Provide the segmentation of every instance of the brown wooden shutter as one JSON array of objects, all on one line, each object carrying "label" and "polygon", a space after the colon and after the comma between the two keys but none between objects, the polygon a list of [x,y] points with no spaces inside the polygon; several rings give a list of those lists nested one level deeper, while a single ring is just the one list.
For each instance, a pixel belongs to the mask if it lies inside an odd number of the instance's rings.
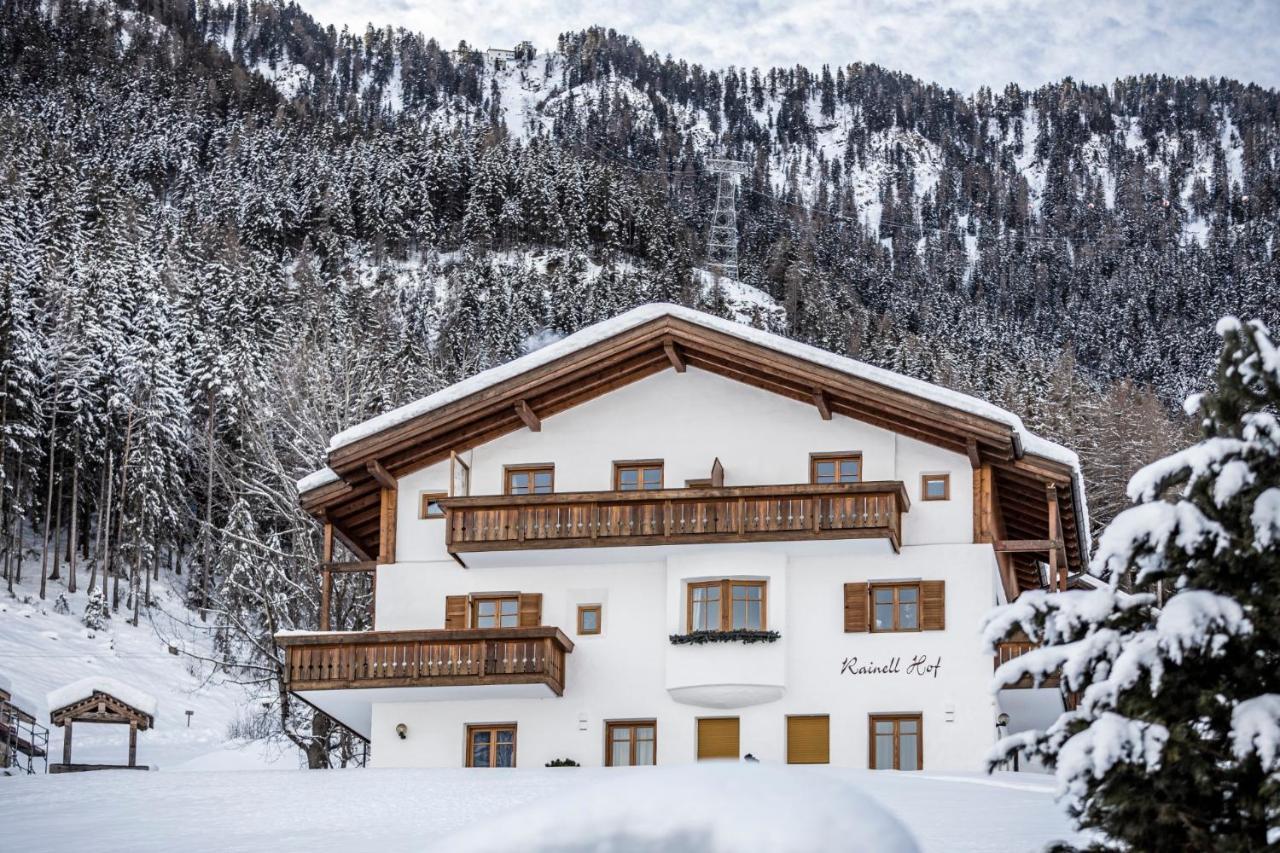
[{"label": "brown wooden shutter", "polygon": [[945,630],[945,581],[921,581],[921,626],[923,630]]},{"label": "brown wooden shutter", "polygon": [[697,720],[697,759],[737,759],[739,755],[739,717],[728,718],[706,718]]},{"label": "brown wooden shutter", "polygon": [[845,583],[844,588],[844,605],[845,611],[844,632],[867,632],[869,628],[869,608],[867,584],[863,582],[857,583]]},{"label": "brown wooden shutter", "polygon": [[519,598],[519,627],[536,627],[541,625],[542,605],[542,593],[520,593]]},{"label": "brown wooden shutter", "polygon": [[464,595],[446,596],[445,617],[445,628],[459,630],[466,629],[468,597]]},{"label": "brown wooden shutter", "polygon": [[791,764],[829,764],[829,716],[796,716],[787,718],[787,762]]}]

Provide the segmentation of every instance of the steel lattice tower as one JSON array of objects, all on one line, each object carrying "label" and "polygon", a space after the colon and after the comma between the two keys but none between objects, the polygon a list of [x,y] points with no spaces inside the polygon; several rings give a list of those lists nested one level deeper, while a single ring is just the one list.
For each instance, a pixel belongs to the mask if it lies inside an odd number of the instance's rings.
[{"label": "steel lattice tower", "polygon": [[736,223],[736,191],[737,177],[749,174],[749,164],[744,161],[714,158],[707,161],[708,171],[718,177],[716,205],[712,219],[708,244],[708,265],[725,277],[738,279],[738,260],[737,255],[738,233]]}]

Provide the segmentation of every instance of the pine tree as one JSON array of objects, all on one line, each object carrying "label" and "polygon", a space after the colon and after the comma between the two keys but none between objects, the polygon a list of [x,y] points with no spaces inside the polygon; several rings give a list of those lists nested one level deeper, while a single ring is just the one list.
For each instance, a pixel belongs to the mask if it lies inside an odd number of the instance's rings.
[{"label": "pine tree", "polygon": [[[1042,647],[1000,666],[997,683],[1061,672],[1065,691],[1078,695],[1078,703],[1045,732],[1025,732],[1003,739],[992,754],[1000,762],[1020,750],[1055,768],[1060,791],[1081,829],[1102,832],[1093,849],[1254,851],[1280,841],[1280,415],[1280,354],[1263,324],[1226,318],[1217,326],[1224,342],[1214,391],[1188,398],[1187,409],[1201,419],[1202,441],[1140,470],[1130,481],[1129,494],[1135,505],[1121,513],[1101,536],[1091,569],[1111,584],[1089,591],[1027,593],[990,616],[984,634],[993,643],[1020,629]],[[1122,577],[1135,573],[1133,596],[1118,590]],[[1160,588],[1171,593],[1161,607],[1155,594]]]}]

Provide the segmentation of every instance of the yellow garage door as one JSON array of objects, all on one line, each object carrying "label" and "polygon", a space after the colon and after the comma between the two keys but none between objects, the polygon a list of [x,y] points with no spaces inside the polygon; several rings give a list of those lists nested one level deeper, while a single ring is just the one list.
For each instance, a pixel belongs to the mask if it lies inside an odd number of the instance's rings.
[{"label": "yellow garage door", "polygon": [[793,764],[829,764],[829,717],[825,715],[815,716],[791,716],[787,718],[787,762]]},{"label": "yellow garage door", "polygon": [[739,718],[706,718],[697,720],[697,760],[714,759],[737,759],[739,755]]}]

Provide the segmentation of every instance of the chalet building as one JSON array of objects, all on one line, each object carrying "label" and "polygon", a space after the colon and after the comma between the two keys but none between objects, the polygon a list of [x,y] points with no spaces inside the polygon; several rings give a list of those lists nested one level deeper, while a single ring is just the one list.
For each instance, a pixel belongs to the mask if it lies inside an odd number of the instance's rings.
[{"label": "chalet building", "polygon": [[[686,308],[648,304],[332,437],[325,468],[299,482],[302,506],[323,524],[325,596],[319,633],[282,632],[291,692],[369,739],[376,766],[540,766],[560,758],[587,765],[667,764],[723,757],[896,769],[969,770],[980,768],[1006,714],[1014,730],[1043,700],[1062,708],[1057,690],[990,690],[994,661],[978,639],[986,611],[1032,588],[1065,588],[1088,547],[1085,503],[1074,453],[1030,434],[1017,417],[985,402]],[[330,632],[328,592],[334,573],[375,573],[374,631]],[[354,557],[337,561],[335,543]]]}]

